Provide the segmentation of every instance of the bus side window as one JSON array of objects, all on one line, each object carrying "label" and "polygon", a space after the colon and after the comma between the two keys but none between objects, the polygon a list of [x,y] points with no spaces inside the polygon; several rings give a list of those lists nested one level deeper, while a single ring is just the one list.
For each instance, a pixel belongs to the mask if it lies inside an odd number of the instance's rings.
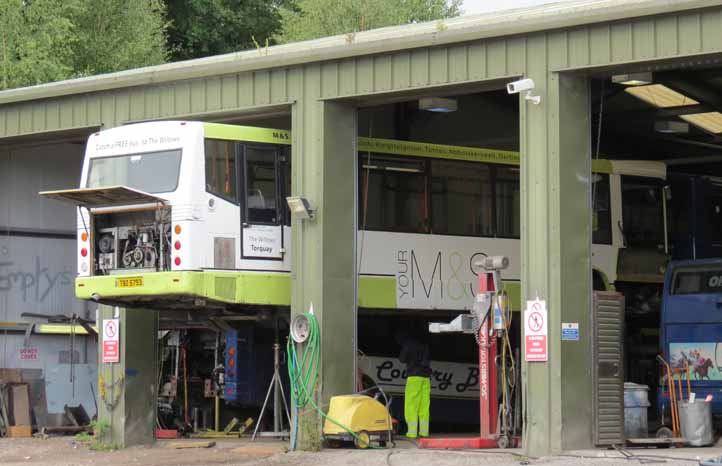
[{"label": "bus side window", "polygon": [[277,169],[277,152],[276,147],[245,146],[245,222],[253,224],[279,224]]},{"label": "bus side window", "polygon": [[238,203],[236,157],[236,144],[232,141],[205,139],[205,169],[206,191],[236,204]]}]

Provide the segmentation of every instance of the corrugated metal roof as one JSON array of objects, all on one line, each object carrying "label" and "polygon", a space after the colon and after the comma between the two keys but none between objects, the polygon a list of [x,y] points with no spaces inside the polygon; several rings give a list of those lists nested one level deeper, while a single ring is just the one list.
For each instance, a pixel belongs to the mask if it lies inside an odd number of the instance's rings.
[{"label": "corrugated metal roof", "polygon": [[503,11],[416,24],[383,28],[351,34],[347,34],[181,62],[172,63],[83,78],[9,90],[0,92],[0,104],[150,84],[286,66],[423,47],[564,28],[637,17],[719,6],[720,0],[579,0],[544,5],[532,8]]}]

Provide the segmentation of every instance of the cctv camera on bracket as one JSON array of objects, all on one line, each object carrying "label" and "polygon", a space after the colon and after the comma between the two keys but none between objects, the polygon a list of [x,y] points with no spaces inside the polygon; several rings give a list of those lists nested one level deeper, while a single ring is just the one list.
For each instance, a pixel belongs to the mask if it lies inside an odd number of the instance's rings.
[{"label": "cctv camera on bracket", "polygon": [[541,96],[533,95],[532,92],[535,87],[534,79],[526,79],[518,80],[507,84],[507,92],[510,94],[517,94],[521,92],[526,91],[525,100],[530,101],[537,106],[541,101]]}]

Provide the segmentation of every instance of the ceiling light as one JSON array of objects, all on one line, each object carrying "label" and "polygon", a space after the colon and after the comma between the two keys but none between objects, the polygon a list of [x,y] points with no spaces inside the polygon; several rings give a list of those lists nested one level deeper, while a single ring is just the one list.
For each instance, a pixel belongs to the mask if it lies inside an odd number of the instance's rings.
[{"label": "ceiling light", "polygon": [[426,111],[446,113],[457,111],[458,107],[457,101],[453,99],[434,97],[427,97],[419,99],[419,108]]},{"label": "ceiling light", "polygon": [[663,120],[661,121],[656,121],[654,124],[654,128],[656,132],[670,134],[680,134],[689,132],[689,124],[685,122],[669,120]]},{"label": "ceiling light", "polygon": [[709,132],[717,134],[722,133],[722,113],[718,112],[705,112],[707,113],[702,113],[682,115],[680,117],[686,121]]},{"label": "ceiling light", "polygon": [[653,82],[652,72],[643,72],[641,73],[632,73],[628,74],[614,75],[611,79],[613,83],[628,86],[634,86],[647,85]]},{"label": "ceiling light", "polygon": [[666,108],[696,105],[700,103],[693,99],[660,84],[630,87],[625,89],[626,92],[658,108]]},{"label": "ceiling light", "polygon": [[302,197],[286,197],[287,203],[291,212],[291,215],[300,219],[310,219],[314,218],[314,210],[310,206],[308,200]]}]

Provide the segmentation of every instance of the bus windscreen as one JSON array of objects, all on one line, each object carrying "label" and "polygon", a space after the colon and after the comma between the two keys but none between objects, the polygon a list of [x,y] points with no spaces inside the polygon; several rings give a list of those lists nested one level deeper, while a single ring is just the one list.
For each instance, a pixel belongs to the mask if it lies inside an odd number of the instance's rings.
[{"label": "bus windscreen", "polygon": [[675,273],[672,289],[672,294],[697,294],[722,293],[722,270],[718,269],[708,269],[686,270],[683,269]]},{"label": "bus windscreen", "polygon": [[124,186],[149,193],[173,192],[177,188],[180,170],[181,149],[146,153],[130,154],[110,157],[94,158],[90,159],[87,187],[91,188],[96,187]]}]

